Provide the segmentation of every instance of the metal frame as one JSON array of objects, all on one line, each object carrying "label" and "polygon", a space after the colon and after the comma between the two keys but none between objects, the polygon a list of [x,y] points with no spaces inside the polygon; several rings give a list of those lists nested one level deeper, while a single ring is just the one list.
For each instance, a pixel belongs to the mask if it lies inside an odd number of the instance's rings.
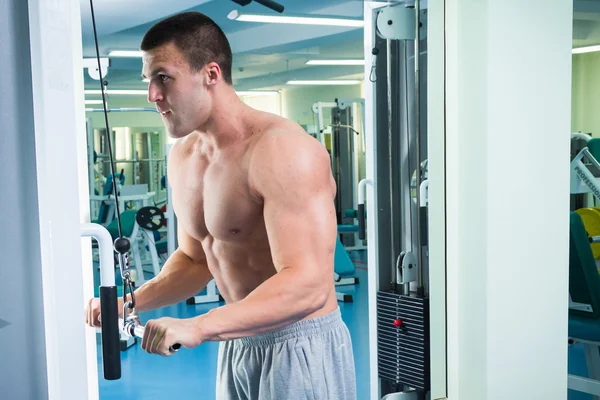
[{"label": "metal frame", "polygon": [[[435,231],[429,231],[429,282],[431,342],[431,399],[447,398],[447,374],[446,293],[445,282],[446,272],[445,225],[445,126],[445,75],[444,0],[429,1],[427,29],[428,45],[427,98],[427,140],[428,168],[427,195],[425,199],[429,213],[428,218],[429,226],[436,225]],[[385,73],[372,74],[376,69],[377,56],[372,54],[376,38],[375,31],[377,11],[391,4],[383,2],[366,1],[364,7],[365,99],[365,136],[367,167],[366,179],[373,181],[372,190],[367,190],[367,238],[369,245],[368,257],[369,269],[368,281],[369,299],[375,299],[381,281],[387,279],[377,267],[382,260],[377,248],[378,238],[381,233],[378,225],[387,221],[377,221],[377,211],[387,199],[380,199],[381,194],[378,188],[377,160],[381,157],[376,135],[379,110],[376,105],[378,95],[375,85],[369,79],[385,79]],[[377,313],[375,301],[369,301],[370,397],[374,399],[381,399],[380,384],[377,371]],[[387,148],[380,148],[387,156]]]},{"label": "metal frame", "polygon": [[[312,110],[317,116],[317,139],[325,146],[324,132],[325,128],[323,115],[324,109],[328,108],[332,109],[338,107],[341,111],[358,104],[361,108],[362,126],[362,136],[364,142],[366,135],[365,128],[366,124],[365,119],[365,102],[364,98],[339,98],[334,102],[317,102],[313,103]],[[359,159],[358,152],[353,152],[352,163],[353,163],[352,172],[352,204],[354,210],[358,205],[358,194],[357,190],[359,183]],[[353,235],[354,240],[354,244],[350,246],[344,246],[347,251],[367,250],[367,246],[362,244],[357,232],[348,232],[340,234]],[[332,154],[335,147],[335,137],[332,131],[331,138]],[[352,148],[356,148],[354,139]],[[352,115],[354,115],[354,110],[351,109]],[[333,169],[333,156],[331,161]],[[366,150],[366,143],[363,144]]]},{"label": "metal frame", "polygon": [[574,194],[591,193],[600,201],[600,188],[597,186],[599,182],[599,178],[595,177],[588,167],[583,162],[584,157],[591,162],[591,163],[596,169],[600,171],[600,163],[596,160],[587,147],[584,147],[571,162],[571,170],[570,193]]}]

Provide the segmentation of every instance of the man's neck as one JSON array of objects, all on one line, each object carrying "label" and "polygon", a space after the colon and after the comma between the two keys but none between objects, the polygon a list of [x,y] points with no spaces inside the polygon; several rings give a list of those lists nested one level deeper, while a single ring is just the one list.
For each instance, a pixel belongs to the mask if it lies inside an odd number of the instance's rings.
[{"label": "man's neck", "polygon": [[228,88],[220,91],[214,96],[211,116],[206,126],[201,129],[200,135],[205,138],[210,142],[214,144],[215,148],[220,149],[227,147],[247,137],[250,133],[247,128],[248,114],[252,111],[251,108],[241,101],[233,89]]}]

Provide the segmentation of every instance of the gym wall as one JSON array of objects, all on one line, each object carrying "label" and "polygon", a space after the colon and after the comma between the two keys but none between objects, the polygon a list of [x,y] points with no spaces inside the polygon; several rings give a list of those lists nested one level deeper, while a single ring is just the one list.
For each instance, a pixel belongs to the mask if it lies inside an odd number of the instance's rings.
[{"label": "gym wall", "polygon": [[[114,112],[109,114],[109,123],[111,127],[150,128],[153,130],[163,129],[163,125],[162,120],[159,114],[154,112]],[[154,108],[154,105],[148,102],[145,96],[109,96],[109,108],[130,108],[135,107],[150,108]],[[86,112],[86,117],[92,118],[94,128],[101,128],[105,126],[104,117],[103,112]],[[98,105],[86,105],[86,108],[102,109],[102,104]],[[90,97],[86,95],[86,99],[100,99],[99,96]]]},{"label": "gym wall", "polygon": [[600,137],[600,114],[596,111],[600,105],[600,52],[592,52],[594,53],[574,54],[572,60],[572,107],[571,132],[577,132],[592,133],[594,137]]},{"label": "gym wall", "polygon": [[[356,98],[363,97],[363,85],[354,85],[352,86],[323,86],[287,88],[282,91],[281,95],[253,96],[246,96],[241,99],[253,108],[283,116],[301,125],[315,125],[316,116],[312,111],[312,105],[316,102],[334,102],[336,98]],[[163,122],[157,113],[148,112],[117,112],[109,114],[109,123],[112,128],[121,127],[138,128],[131,131],[139,132],[151,130],[164,132]],[[153,104],[149,103],[144,96],[111,96],[109,100],[111,108],[129,108],[133,107],[154,108]],[[104,128],[104,117],[102,112],[87,112],[86,117],[92,118],[94,128]],[[101,109],[102,105],[88,105],[87,108]],[[327,112],[326,117],[330,116]]]}]

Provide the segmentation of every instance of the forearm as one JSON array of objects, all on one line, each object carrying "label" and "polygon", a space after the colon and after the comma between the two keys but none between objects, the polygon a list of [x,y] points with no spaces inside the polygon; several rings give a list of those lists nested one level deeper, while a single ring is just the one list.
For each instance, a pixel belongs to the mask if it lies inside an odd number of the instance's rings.
[{"label": "forearm", "polygon": [[303,319],[323,306],[327,298],[327,286],[316,284],[314,280],[304,278],[297,272],[291,269],[284,269],[266,281],[241,301],[213,309],[208,313],[198,317],[198,326],[204,341],[220,341],[255,335],[271,331],[288,325]]},{"label": "forearm", "polygon": [[212,278],[207,266],[203,264],[195,263],[186,255],[182,251],[178,249],[169,257],[158,275],[141,286],[134,292],[136,303],[136,310],[140,312],[151,310],[177,303],[193,296],[203,290]]}]

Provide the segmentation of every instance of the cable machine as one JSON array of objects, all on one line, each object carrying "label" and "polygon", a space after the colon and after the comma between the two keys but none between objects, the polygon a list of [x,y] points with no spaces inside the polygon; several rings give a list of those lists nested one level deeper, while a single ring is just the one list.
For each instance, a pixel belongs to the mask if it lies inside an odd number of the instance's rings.
[{"label": "cable machine", "polygon": [[[369,275],[369,291],[370,303],[375,303],[376,316],[369,320],[372,326],[370,339],[371,365],[371,388],[371,394],[386,400],[424,400],[430,391],[431,384],[430,361],[428,243],[426,162],[427,158],[426,79],[426,12],[420,9],[420,1],[408,4],[402,3],[373,7],[372,32],[365,32],[365,52],[369,51],[372,64],[365,80],[366,89],[375,95],[367,103],[368,112],[372,113],[374,133],[366,133],[373,136],[373,145],[366,148],[374,161],[374,170],[369,178],[360,182],[358,192],[359,238],[367,239],[366,217],[374,222],[369,225],[374,231],[368,232],[369,257],[374,252],[376,274]],[[365,190],[372,185],[374,203],[365,204]],[[371,17],[365,12],[365,19]]]}]

